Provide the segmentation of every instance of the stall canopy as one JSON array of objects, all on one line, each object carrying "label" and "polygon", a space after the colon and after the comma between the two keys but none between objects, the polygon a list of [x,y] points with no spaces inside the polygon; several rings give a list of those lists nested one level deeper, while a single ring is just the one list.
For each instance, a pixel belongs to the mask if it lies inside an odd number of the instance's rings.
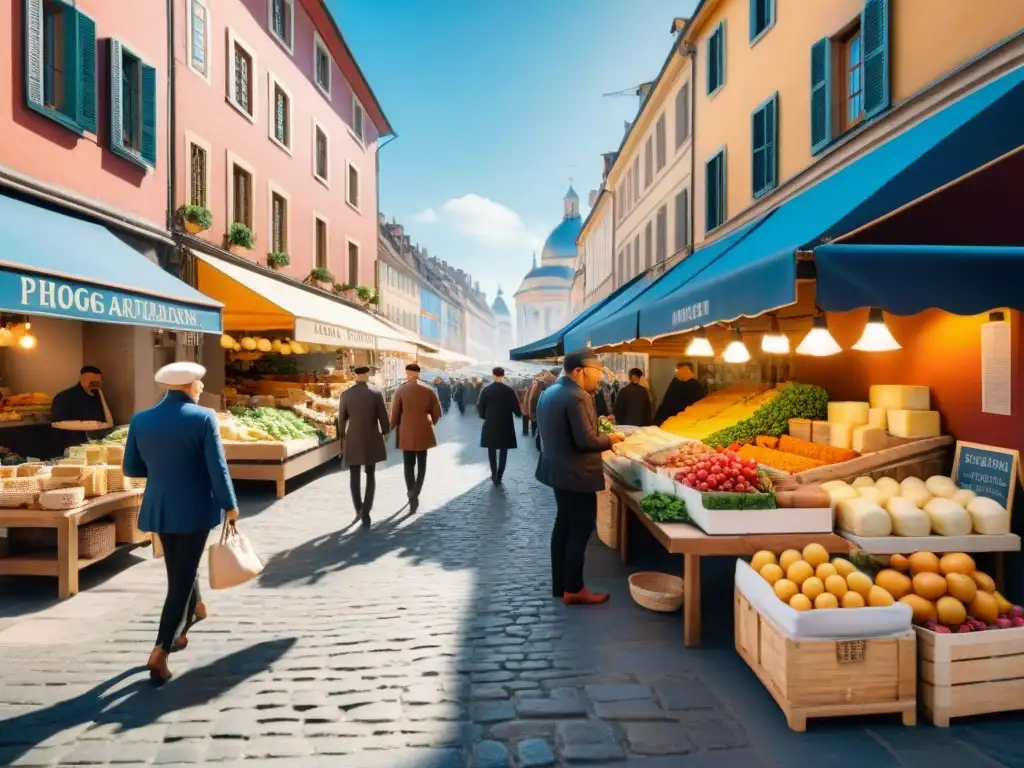
[{"label": "stall canopy", "polygon": [[562,356],[566,351],[585,347],[585,341],[579,341],[579,334],[573,334],[574,330],[592,326],[600,317],[604,317],[624,306],[651,284],[651,280],[644,275],[639,275],[618,288],[608,296],[589,307],[556,332],[542,339],[511,350],[509,354],[511,360],[539,360],[550,359]]},{"label": "stall canopy", "polygon": [[0,311],[20,314],[43,315],[73,320],[112,323],[208,333],[221,333],[221,305],[175,277],[102,226],[7,196],[0,195]]},{"label": "stall canopy", "polygon": [[845,311],[866,307],[877,307],[898,315],[911,315],[934,307],[957,315],[974,315],[1002,306],[1024,311],[1024,247],[975,247],[928,245],[859,245],[833,244],[818,247],[815,251],[817,274],[817,304],[827,311]]},{"label": "stall canopy", "polygon": [[200,285],[202,290],[224,304],[224,330],[249,332],[288,331],[296,341],[348,348],[415,353],[422,347],[404,334],[366,312],[297,285],[290,285],[283,280],[262,274],[259,270],[196,252]]}]

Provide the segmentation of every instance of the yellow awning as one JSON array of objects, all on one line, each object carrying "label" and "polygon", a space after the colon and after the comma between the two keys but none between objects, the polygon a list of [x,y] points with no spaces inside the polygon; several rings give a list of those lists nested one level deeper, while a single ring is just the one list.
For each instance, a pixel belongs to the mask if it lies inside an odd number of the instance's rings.
[{"label": "yellow awning", "polygon": [[419,348],[412,339],[366,312],[319,293],[265,274],[259,270],[200,253],[194,253],[197,260],[199,289],[224,305],[223,324],[225,332],[239,331],[250,332],[287,331],[296,341],[348,348],[416,353]]}]

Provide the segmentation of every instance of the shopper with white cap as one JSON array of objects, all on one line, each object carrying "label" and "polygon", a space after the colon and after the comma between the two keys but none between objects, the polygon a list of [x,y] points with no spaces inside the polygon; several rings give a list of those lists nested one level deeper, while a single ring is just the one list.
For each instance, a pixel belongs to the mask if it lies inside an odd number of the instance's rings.
[{"label": "shopper with white cap", "polygon": [[123,462],[124,476],[147,479],[139,520],[139,530],[159,534],[163,546],[168,585],[155,646],[147,664],[152,682],[162,684],[172,677],[167,662],[170,651],[184,648],[187,643],[186,633],[191,625],[207,616],[198,587],[197,573],[210,529],[222,524],[223,514],[232,524],[238,517],[237,503],[219,434],[219,425],[214,411],[197,404],[203,389],[204,367],[195,363],[177,362],[163,367],[155,375],[156,382],[167,389],[166,395],[156,406],[136,414],[131,420]]}]

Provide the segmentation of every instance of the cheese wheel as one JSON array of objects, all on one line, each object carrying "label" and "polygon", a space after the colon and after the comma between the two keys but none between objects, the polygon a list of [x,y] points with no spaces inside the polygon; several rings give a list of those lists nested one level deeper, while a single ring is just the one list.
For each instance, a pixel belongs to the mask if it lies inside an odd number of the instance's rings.
[{"label": "cheese wheel", "polygon": [[974,533],[990,535],[1006,534],[1010,533],[1010,514],[1002,505],[990,498],[977,496],[969,501],[966,508],[971,517]]},{"label": "cheese wheel", "polygon": [[931,528],[935,534],[946,536],[960,536],[970,534],[973,528],[972,516],[963,507],[948,499],[942,498],[932,498],[925,504],[924,509],[931,521]]},{"label": "cheese wheel", "polygon": [[925,487],[932,496],[946,498],[950,498],[959,490],[956,484],[949,477],[937,475],[928,478],[925,482]]},{"label": "cheese wheel", "polygon": [[897,536],[908,536],[921,537],[931,535],[931,521],[927,513],[920,509],[909,499],[898,496],[889,499],[886,507],[891,519],[893,534]]},{"label": "cheese wheel", "polygon": [[859,497],[841,500],[836,505],[836,519],[838,527],[843,530],[858,536],[871,537],[880,537],[889,536],[892,531],[892,523],[889,513],[877,504],[866,498]]}]

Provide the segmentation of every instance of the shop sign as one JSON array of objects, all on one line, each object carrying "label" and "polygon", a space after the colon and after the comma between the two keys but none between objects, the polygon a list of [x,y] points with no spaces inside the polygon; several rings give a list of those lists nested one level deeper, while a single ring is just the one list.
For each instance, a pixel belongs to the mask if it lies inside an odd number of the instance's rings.
[{"label": "shop sign", "polygon": [[672,326],[676,327],[684,325],[688,327],[701,324],[700,320],[710,314],[710,300],[704,300],[674,310],[672,314]]},{"label": "shop sign", "polygon": [[28,275],[0,269],[0,308],[7,312],[53,316],[71,319],[211,333],[221,333],[221,318],[219,309],[186,304],[159,298],[133,294],[117,290],[35,275]]},{"label": "shop sign", "polygon": [[959,487],[970,489],[978,495],[993,499],[1009,510],[1012,510],[1013,499],[1018,480],[1024,481],[1021,475],[1019,453],[1015,450],[973,443],[957,441],[954,460],[952,478]]},{"label": "shop sign", "polygon": [[374,335],[318,321],[301,318],[296,318],[295,325],[295,339],[301,342],[321,344],[340,347],[367,349],[374,349],[376,345],[376,339]]}]

